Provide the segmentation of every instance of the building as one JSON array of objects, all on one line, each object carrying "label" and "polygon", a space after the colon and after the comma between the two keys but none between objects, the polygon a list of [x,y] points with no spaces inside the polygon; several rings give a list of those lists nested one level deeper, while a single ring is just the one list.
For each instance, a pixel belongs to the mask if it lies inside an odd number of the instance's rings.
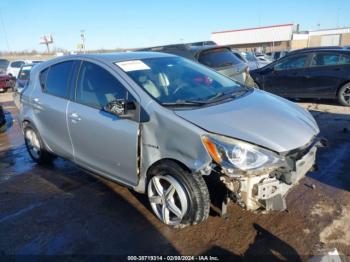
[{"label": "building", "polygon": [[309,47],[326,46],[339,46],[339,45],[343,46],[350,45],[350,28],[338,28],[334,29],[330,29],[322,30],[310,31],[309,34],[309,40],[308,45]]},{"label": "building", "polygon": [[241,50],[253,50],[269,52],[288,50],[293,50],[308,47],[323,46],[346,45],[350,45],[350,28],[345,28],[311,31],[307,31],[303,32],[299,31],[299,25],[290,23],[291,24],[285,24],[261,27],[215,32],[211,33],[211,40],[220,45],[228,45]]}]

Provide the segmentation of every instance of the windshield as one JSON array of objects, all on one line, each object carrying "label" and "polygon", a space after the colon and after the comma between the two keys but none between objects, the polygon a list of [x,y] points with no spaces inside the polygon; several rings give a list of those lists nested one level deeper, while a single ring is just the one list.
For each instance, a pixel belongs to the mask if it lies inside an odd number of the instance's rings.
[{"label": "windshield", "polygon": [[228,95],[239,94],[245,93],[248,89],[234,81],[199,64],[180,57],[163,57],[159,58],[151,58],[139,60],[126,61],[115,63],[124,71],[141,87],[151,95],[155,100],[164,105],[191,103],[204,103],[213,102]]},{"label": "windshield", "polygon": [[242,64],[243,62],[228,49],[226,48],[223,48],[219,49],[211,49],[207,51],[202,52],[197,60],[201,63],[212,68],[216,68],[234,65]]}]

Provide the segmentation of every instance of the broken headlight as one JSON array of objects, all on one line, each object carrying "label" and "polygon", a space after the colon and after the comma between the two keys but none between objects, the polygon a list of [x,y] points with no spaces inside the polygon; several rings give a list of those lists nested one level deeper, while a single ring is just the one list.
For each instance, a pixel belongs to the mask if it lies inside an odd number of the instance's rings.
[{"label": "broken headlight", "polygon": [[209,136],[203,136],[202,139],[204,145],[211,156],[216,163],[226,168],[234,168],[246,171],[263,167],[268,167],[277,166],[281,165],[284,159],[275,153],[269,150],[238,140],[221,136],[215,135],[211,135]]}]

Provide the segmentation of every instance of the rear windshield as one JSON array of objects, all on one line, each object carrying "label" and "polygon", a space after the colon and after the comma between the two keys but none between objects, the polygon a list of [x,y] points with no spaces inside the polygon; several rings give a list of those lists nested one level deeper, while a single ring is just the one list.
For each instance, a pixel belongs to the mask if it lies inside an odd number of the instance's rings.
[{"label": "rear windshield", "polygon": [[15,61],[11,63],[11,67],[16,68],[20,68],[24,63],[24,61]]},{"label": "rear windshield", "polygon": [[200,55],[198,61],[203,64],[210,67],[215,68],[228,66],[233,65],[242,64],[243,62],[228,49],[224,48],[220,49],[214,49],[203,52]]}]

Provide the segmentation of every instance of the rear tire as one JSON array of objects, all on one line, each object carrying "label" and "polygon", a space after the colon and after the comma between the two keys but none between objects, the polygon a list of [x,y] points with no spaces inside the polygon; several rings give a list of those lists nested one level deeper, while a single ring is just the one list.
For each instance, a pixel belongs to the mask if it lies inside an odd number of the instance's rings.
[{"label": "rear tire", "polygon": [[197,224],[207,219],[209,215],[210,205],[210,199],[207,186],[202,176],[188,172],[185,168],[173,161],[167,160],[161,163],[150,170],[147,191],[151,207],[156,216],[165,224],[178,228],[182,228],[189,225]]},{"label": "rear tire", "polygon": [[26,123],[23,129],[24,133],[25,144],[28,152],[31,158],[37,163],[43,165],[51,163],[54,157],[45,148],[41,138],[38,132],[30,123]]},{"label": "rear tire", "polygon": [[338,101],[340,105],[346,106],[350,106],[350,83],[347,83],[340,88],[338,92]]}]

